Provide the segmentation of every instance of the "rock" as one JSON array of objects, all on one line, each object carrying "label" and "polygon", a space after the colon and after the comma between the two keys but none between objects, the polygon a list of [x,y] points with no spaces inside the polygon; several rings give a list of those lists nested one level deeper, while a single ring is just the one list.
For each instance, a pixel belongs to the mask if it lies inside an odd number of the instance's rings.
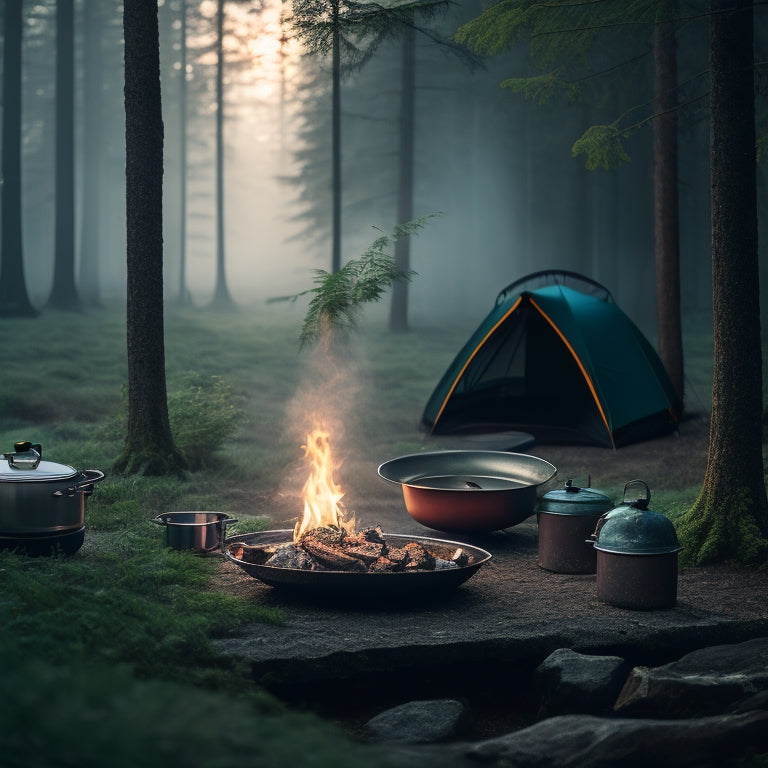
[{"label": "rock", "polygon": [[623,716],[681,717],[710,715],[738,709],[743,712],[746,705],[757,709],[765,706],[765,697],[760,695],[768,691],[768,638],[758,638],[741,643],[707,647],[687,654],[677,661],[655,668],[635,667],[631,672],[614,706],[615,711]]},{"label": "rock", "polygon": [[[468,757],[488,768],[507,766],[518,768],[608,768],[652,765],[656,768],[671,766],[702,766],[717,765],[725,760],[768,750],[768,712],[752,712],[746,714],[675,720],[604,718],[587,715],[571,715],[549,718],[529,727],[502,737],[466,746],[461,757]],[[456,764],[446,760],[445,766]]]},{"label": "rock", "polygon": [[375,716],[366,724],[366,728],[371,735],[378,740],[414,744],[431,744],[468,736],[468,717],[464,705],[459,701],[451,699],[439,700],[413,701],[387,710]]},{"label": "rock", "polygon": [[540,706],[538,716],[542,718],[565,714],[609,714],[628,675],[629,666],[625,660],[617,656],[602,656],[581,654],[569,649],[558,649],[549,655],[535,670]]}]

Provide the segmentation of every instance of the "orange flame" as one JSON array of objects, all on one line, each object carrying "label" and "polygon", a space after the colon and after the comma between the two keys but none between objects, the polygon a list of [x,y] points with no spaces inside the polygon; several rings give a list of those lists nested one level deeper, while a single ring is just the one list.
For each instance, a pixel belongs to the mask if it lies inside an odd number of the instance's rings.
[{"label": "orange flame", "polygon": [[294,542],[298,542],[299,538],[306,532],[320,527],[333,526],[344,529],[350,533],[354,532],[354,516],[349,520],[345,519],[341,500],[345,493],[333,480],[333,464],[328,433],[316,428],[308,435],[306,445],[301,446],[310,465],[310,474],[302,490],[304,505],[303,517],[298,521],[294,530]]}]

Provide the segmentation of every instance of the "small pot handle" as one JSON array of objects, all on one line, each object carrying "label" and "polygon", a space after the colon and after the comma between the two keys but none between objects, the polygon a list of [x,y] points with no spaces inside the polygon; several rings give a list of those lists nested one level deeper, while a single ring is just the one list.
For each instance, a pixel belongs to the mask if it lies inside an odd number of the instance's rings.
[{"label": "small pot handle", "polygon": [[162,515],[161,515],[151,519],[151,522],[161,525],[165,526],[167,522],[163,519]]},{"label": "small pot handle", "polygon": [[83,473],[83,479],[77,481],[71,486],[63,490],[53,491],[52,496],[57,497],[61,497],[65,496],[70,497],[74,496],[77,492],[82,492],[86,495],[90,495],[93,491],[92,484],[105,478],[105,474],[98,470],[85,470]]}]

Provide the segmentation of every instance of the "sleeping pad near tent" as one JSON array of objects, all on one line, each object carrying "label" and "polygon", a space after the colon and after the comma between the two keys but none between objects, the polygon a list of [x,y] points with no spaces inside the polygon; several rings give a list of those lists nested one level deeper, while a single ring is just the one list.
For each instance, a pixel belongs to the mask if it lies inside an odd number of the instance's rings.
[{"label": "sleeping pad near tent", "polygon": [[432,435],[517,429],[532,434],[538,443],[593,444],[616,447],[676,430],[681,407],[668,376],[655,350],[636,326],[614,302],[606,288],[601,297],[558,283],[531,290],[511,291],[526,279],[515,282],[498,296],[495,306],[453,361],[432,394],[423,413],[423,425]]}]

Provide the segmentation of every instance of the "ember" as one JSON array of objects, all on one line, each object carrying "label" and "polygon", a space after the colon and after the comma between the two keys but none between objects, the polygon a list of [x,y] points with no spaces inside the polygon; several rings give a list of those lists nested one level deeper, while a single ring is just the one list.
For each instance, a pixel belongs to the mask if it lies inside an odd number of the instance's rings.
[{"label": "ember", "polygon": [[230,545],[230,553],[237,559],[246,562],[271,566],[304,570],[329,570],[370,573],[421,571],[463,567],[471,564],[473,558],[459,547],[447,554],[449,558],[435,556],[418,541],[409,541],[401,547],[388,546],[380,525],[364,529],[357,533],[349,533],[343,529],[328,527],[314,529],[302,535],[297,543],[289,542],[274,545],[258,546],[237,542]]}]

